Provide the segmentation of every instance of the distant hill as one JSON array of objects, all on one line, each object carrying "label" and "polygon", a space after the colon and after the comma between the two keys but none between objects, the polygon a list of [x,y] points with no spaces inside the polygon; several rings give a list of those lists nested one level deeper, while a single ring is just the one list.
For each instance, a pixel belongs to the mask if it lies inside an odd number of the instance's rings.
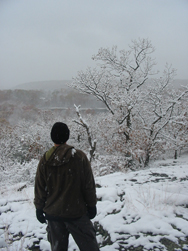
[{"label": "distant hill", "polygon": [[[12,88],[13,89],[31,90],[47,90],[45,91],[53,90],[64,89],[69,90],[69,91],[73,89],[69,86],[71,84],[72,80],[52,80],[50,81],[46,81],[30,82],[18,85]],[[188,79],[175,79],[173,82],[174,89],[175,88],[179,88],[182,86],[188,86]]]},{"label": "distant hill", "polygon": [[53,80],[49,81],[44,81],[30,82],[18,85],[12,88],[13,89],[31,90],[46,90],[46,91],[50,90],[67,89],[72,89],[67,85],[71,84],[72,81],[70,80]]}]

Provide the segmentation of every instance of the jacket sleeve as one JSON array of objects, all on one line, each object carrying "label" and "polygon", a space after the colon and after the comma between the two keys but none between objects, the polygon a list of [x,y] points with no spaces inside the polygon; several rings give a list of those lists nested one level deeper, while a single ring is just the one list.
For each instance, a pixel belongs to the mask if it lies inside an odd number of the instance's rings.
[{"label": "jacket sleeve", "polygon": [[94,207],[96,205],[97,201],[96,194],[96,190],[94,178],[91,167],[90,163],[86,156],[85,157],[83,162],[85,171],[84,192],[84,196],[87,206],[92,207]]},{"label": "jacket sleeve", "polygon": [[46,181],[45,182],[44,169],[44,156],[40,161],[38,165],[38,166],[35,178],[34,193],[34,203],[36,208],[38,209],[42,209],[44,208],[47,196]]}]

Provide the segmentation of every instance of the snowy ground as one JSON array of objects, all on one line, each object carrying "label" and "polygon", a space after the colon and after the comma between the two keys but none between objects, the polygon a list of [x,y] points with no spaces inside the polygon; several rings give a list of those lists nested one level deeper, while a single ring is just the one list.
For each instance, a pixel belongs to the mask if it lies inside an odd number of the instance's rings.
[{"label": "snowy ground", "polygon": [[[98,202],[98,213],[93,222],[97,230],[97,237],[101,251],[130,250],[188,250],[188,157],[183,157],[176,161],[171,160],[165,161],[155,162],[149,169],[137,171],[130,171],[126,173],[116,173],[96,178]],[[46,225],[38,222],[35,216],[35,209],[33,203],[33,187],[29,186],[22,182],[11,186],[2,186],[0,190],[0,251],[7,250],[13,251],[22,250],[39,250],[46,251],[50,250],[50,246],[46,238]],[[69,251],[79,250],[71,237]]]}]

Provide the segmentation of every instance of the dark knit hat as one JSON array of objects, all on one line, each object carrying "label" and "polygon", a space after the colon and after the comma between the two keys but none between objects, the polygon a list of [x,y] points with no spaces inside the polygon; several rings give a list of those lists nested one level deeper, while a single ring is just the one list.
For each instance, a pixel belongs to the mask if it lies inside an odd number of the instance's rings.
[{"label": "dark knit hat", "polygon": [[66,142],[69,138],[70,131],[69,130],[68,126],[65,124],[61,122],[56,122],[53,126],[51,130],[51,137],[52,141],[56,144],[62,144]]}]

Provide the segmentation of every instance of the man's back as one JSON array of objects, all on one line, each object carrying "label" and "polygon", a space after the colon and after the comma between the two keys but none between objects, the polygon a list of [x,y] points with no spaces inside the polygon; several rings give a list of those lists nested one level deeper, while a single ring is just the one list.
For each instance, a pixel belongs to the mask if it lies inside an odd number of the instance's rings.
[{"label": "man's back", "polygon": [[[39,164],[36,176],[35,195],[35,204],[37,208],[43,207],[43,210],[46,214],[46,218],[75,218],[80,217],[87,212],[87,205],[92,207],[96,205],[96,198],[95,185],[91,169],[90,164],[86,156],[83,152],[79,150],[75,150],[73,147],[66,144],[64,144],[52,149],[51,149],[44,155]],[[41,205],[41,191],[43,193],[45,204],[43,200]],[[39,195],[39,199],[37,195]]]}]

